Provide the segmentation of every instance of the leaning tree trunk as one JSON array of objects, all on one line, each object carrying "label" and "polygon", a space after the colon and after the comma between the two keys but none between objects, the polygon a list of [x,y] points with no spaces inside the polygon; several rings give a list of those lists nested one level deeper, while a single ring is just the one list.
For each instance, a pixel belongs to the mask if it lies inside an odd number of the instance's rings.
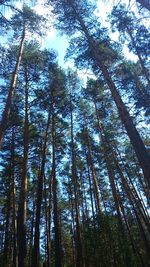
[{"label": "leaning tree trunk", "polygon": [[0,125],[0,149],[1,149],[3,141],[4,135],[5,130],[8,122],[11,109],[12,102],[14,95],[16,85],[17,81],[18,72],[22,57],[24,44],[25,38],[25,24],[24,26],[21,41],[19,51],[17,58],[17,59],[14,71],[12,77],[10,85],[9,92],[7,98],[5,107],[2,115],[2,119]]},{"label": "leaning tree trunk", "polygon": [[27,205],[26,201],[27,185],[27,180],[28,160],[28,156],[29,136],[29,131],[28,112],[28,108],[29,110],[28,103],[28,94],[29,86],[28,67],[26,64],[25,69],[25,80],[26,84],[25,89],[25,115],[24,134],[24,153],[23,162],[22,177],[20,193],[19,200],[18,213],[17,224],[17,229],[18,249],[18,265],[22,267],[26,266],[26,211]]},{"label": "leaning tree trunk", "polygon": [[77,11],[72,3],[70,4],[72,8],[75,13],[76,17],[80,24],[82,30],[84,34],[87,39],[92,55],[95,61],[99,67],[106,82],[118,109],[119,114],[123,124],[124,125],[126,130],[137,156],[138,160],[143,171],[144,177],[150,187],[150,158],[148,153],[141,138],[125,105],[122,100],[114,82],[113,81],[109,72],[103,61],[102,57],[103,57],[102,53],[99,47],[96,42],[90,34],[86,26],[85,25],[83,20]]}]

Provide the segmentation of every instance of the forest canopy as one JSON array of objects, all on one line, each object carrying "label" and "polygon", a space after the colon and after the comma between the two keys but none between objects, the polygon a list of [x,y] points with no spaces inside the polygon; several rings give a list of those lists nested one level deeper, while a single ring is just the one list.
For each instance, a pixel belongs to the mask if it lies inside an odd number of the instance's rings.
[{"label": "forest canopy", "polygon": [[150,164],[150,60],[150,2],[146,0],[119,1],[85,0],[47,0],[21,1],[1,0],[0,5],[0,169],[0,267],[150,267],[150,261]]}]

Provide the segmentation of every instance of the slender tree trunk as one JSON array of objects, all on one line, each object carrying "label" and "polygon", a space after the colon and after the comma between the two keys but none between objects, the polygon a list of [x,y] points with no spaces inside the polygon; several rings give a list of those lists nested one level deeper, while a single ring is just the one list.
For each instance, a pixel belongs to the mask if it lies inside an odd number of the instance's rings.
[{"label": "slender tree trunk", "polygon": [[8,266],[10,262],[10,224],[11,208],[11,171],[10,169],[10,174],[8,184],[7,193],[6,210],[6,215],[5,232],[4,247],[3,260],[4,266]]},{"label": "slender tree trunk", "polygon": [[87,143],[88,153],[87,157],[88,159],[88,163],[90,167],[93,179],[94,186],[95,192],[96,197],[97,207],[98,212],[100,212],[101,208],[100,200],[100,196],[98,182],[97,177],[94,166],[92,155],[91,147],[89,138],[87,128],[86,130]]},{"label": "slender tree trunk", "polygon": [[103,128],[99,120],[97,105],[94,99],[95,111],[98,124],[99,131],[100,135],[100,139],[101,139],[104,151],[104,155],[107,169],[108,173],[108,175],[111,187],[113,196],[115,203],[116,208],[119,220],[122,222],[122,218],[120,205],[118,200],[117,191],[114,179],[114,171],[112,167],[110,156],[110,149],[108,145],[108,144],[105,139],[106,139],[103,130]]},{"label": "slender tree trunk", "polygon": [[47,193],[46,186],[45,189],[45,205],[46,221],[46,230],[47,246],[47,267],[50,267],[51,265],[51,231],[50,233],[51,225],[51,221],[52,205],[52,190],[53,182],[52,177],[50,177],[49,186],[49,192],[48,201],[49,205],[47,205],[47,196],[46,198]]},{"label": "slender tree trunk", "polygon": [[53,186],[53,208],[54,218],[54,222],[55,244],[55,267],[62,267],[61,247],[60,234],[59,214],[58,211],[57,193],[57,187],[56,170],[56,137],[55,120],[54,104],[53,102],[52,119],[52,168]]},{"label": "slender tree trunk", "polygon": [[33,266],[32,265],[32,255],[33,243],[34,231],[34,227],[35,213],[36,201],[35,192],[33,192],[33,202],[32,213],[33,211],[32,216],[31,224],[30,237],[29,252],[29,267]]},{"label": "slender tree trunk", "polygon": [[16,84],[17,82],[18,72],[22,57],[24,44],[25,38],[25,24],[24,26],[21,41],[19,51],[17,58],[17,59],[14,71],[12,77],[10,85],[9,92],[7,98],[5,107],[2,115],[2,119],[0,125],[0,151],[2,146],[4,135],[5,129],[6,129],[9,118],[10,113],[11,109],[12,102],[14,95]]},{"label": "slender tree trunk", "polygon": [[18,267],[18,253],[17,236],[17,214],[16,197],[16,192],[15,175],[14,177],[15,171],[15,147],[14,142],[15,137],[14,126],[12,129],[12,139],[11,156],[11,164],[12,182],[12,191],[13,213],[13,267]]},{"label": "slender tree trunk", "polygon": [[69,181],[69,176],[68,178],[68,188],[69,186],[68,190],[69,202],[71,206],[71,216],[72,222],[71,226],[72,242],[72,249],[73,257],[72,261],[73,263],[73,267],[77,266],[76,265],[76,256],[77,252],[76,254],[75,241],[75,223],[74,208],[72,195],[71,182],[73,180]]},{"label": "slender tree trunk", "polygon": [[41,212],[42,198],[43,188],[44,174],[46,158],[46,151],[47,147],[48,131],[50,122],[50,118],[51,112],[49,112],[48,117],[46,129],[45,133],[43,150],[42,154],[42,158],[41,167],[38,178],[37,193],[36,213],[35,220],[35,228],[34,241],[32,257],[32,267],[39,267],[40,265],[40,220]]},{"label": "slender tree trunk", "polygon": [[94,210],[93,197],[92,188],[92,184],[91,180],[90,171],[88,163],[88,159],[87,161],[88,175],[89,184],[90,188],[90,197],[92,212],[92,214],[94,225],[95,228],[95,214]]},{"label": "slender tree trunk", "polygon": [[80,221],[79,205],[78,200],[78,191],[77,178],[76,169],[75,156],[74,141],[74,137],[73,120],[73,107],[72,98],[72,94],[70,91],[70,106],[71,124],[71,151],[72,169],[72,176],[74,188],[75,203],[76,221],[76,253],[77,251],[76,260],[76,266],[79,267],[83,267],[83,253],[81,236]]},{"label": "slender tree trunk", "polygon": [[80,24],[82,30],[87,39],[90,48],[92,52],[93,57],[97,63],[105,79],[109,89],[110,89],[112,96],[117,106],[120,117],[129,137],[137,156],[140,165],[143,171],[146,180],[149,186],[150,186],[150,158],[142,140],[133,122],[131,117],[124,104],[117,90],[116,86],[111,77],[107,68],[103,62],[100,49],[96,42],[90,34],[82,19],[76,9],[72,3],[70,3],[71,6]]},{"label": "slender tree trunk", "polygon": [[28,108],[29,110],[28,103],[29,78],[28,75],[28,67],[26,64],[25,69],[25,83],[26,81],[25,90],[25,115],[24,134],[24,153],[23,162],[22,177],[20,193],[19,200],[18,213],[17,224],[18,222],[17,228],[18,248],[18,265],[22,267],[26,266],[26,218],[26,213],[27,205],[26,201],[27,185],[27,180],[28,160],[28,155],[29,135],[29,131],[28,112]]},{"label": "slender tree trunk", "polygon": [[82,182],[83,194],[83,199],[85,210],[85,214],[86,216],[85,217],[87,222],[89,218],[88,206],[87,203],[86,192],[84,179],[82,175],[82,172],[80,178]]}]

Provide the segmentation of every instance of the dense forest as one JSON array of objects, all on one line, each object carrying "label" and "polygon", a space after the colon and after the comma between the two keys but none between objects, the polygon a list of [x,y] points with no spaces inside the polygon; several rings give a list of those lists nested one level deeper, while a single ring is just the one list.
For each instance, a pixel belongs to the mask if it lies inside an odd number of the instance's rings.
[{"label": "dense forest", "polygon": [[[124,1],[106,1],[102,3],[113,6],[107,16],[107,23],[103,24],[98,14],[103,14],[104,10],[98,10],[98,0],[67,0],[23,1],[0,0],[0,159],[0,267],[150,267],[150,222],[149,218],[150,204],[150,77],[149,69],[150,43],[150,33],[148,29],[150,18],[150,0]],[[41,42],[49,31],[53,26],[60,36],[60,54],[61,52],[61,35],[65,37],[69,45],[64,60],[75,62],[72,68],[60,66],[57,51],[42,47]],[[48,12],[48,16],[39,14],[34,7],[41,2]]]}]

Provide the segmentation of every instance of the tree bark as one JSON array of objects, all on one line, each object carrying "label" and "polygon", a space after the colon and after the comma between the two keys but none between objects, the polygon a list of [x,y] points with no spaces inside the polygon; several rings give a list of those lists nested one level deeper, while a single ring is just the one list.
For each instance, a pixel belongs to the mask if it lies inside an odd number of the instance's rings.
[{"label": "tree bark", "polygon": [[91,171],[94,185],[95,193],[96,197],[97,207],[98,212],[100,212],[101,208],[100,200],[100,196],[98,182],[97,177],[94,166],[92,156],[92,154],[90,142],[87,129],[86,130],[87,144],[88,152],[87,157],[89,166],[90,166]]},{"label": "tree bark", "polygon": [[42,159],[41,166],[38,178],[37,193],[36,213],[35,224],[35,228],[34,241],[32,257],[32,267],[39,267],[40,265],[40,218],[41,214],[42,196],[43,188],[44,174],[46,158],[46,152],[47,146],[48,132],[50,121],[51,112],[49,111],[47,123],[44,140],[44,143],[42,155]]},{"label": "tree bark", "polygon": [[22,267],[26,266],[26,217],[26,213],[27,205],[26,201],[27,185],[27,180],[28,160],[28,156],[29,136],[29,131],[28,112],[28,108],[29,110],[28,103],[28,94],[29,86],[28,67],[26,64],[25,69],[25,83],[26,81],[25,88],[25,114],[24,133],[24,153],[23,162],[22,177],[20,193],[19,198],[18,214],[17,223],[17,229],[18,249],[18,265]]},{"label": "tree bark", "polygon": [[49,186],[49,192],[48,201],[49,205],[47,205],[47,196],[46,198],[47,194],[46,185],[45,186],[45,205],[46,221],[46,230],[47,246],[47,267],[50,267],[51,265],[51,230],[50,232],[51,226],[51,221],[52,205],[52,193],[53,181],[52,177],[50,177]]},{"label": "tree bark", "polygon": [[76,170],[75,155],[74,140],[74,136],[73,119],[73,109],[72,96],[72,92],[70,92],[70,110],[71,122],[70,120],[71,126],[71,155],[72,167],[71,165],[72,171],[72,175],[74,190],[75,201],[76,223],[76,260],[76,266],[78,267],[82,267],[83,265],[83,252],[81,236],[80,221],[79,205],[78,200],[78,192],[77,177]]},{"label": "tree bark", "polygon": [[69,202],[71,206],[71,216],[72,222],[71,226],[72,242],[72,251],[73,255],[72,259],[73,267],[77,266],[76,265],[76,255],[75,240],[75,221],[74,210],[74,206],[72,194],[71,183],[71,181],[69,181],[69,176],[68,178],[68,192]]},{"label": "tree bark", "polygon": [[10,226],[11,210],[11,195],[12,197],[11,192],[11,169],[10,172],[8,183],[7,193],[6,210],[6,215],[5,222],[6,220],[5,227],[5,233],[4,246],[3,259],[4,267],[9,265],[10,261],[10,254],[9,256],[10,248]]},{"label": "tree bark", "polygon": [[52,114],[52,168],[53,186],[53,206],[54,218],[54,222],[55,244],[55,267],[62,267],[62,256],[61,249],[60,232],[59,215],[58,210],[57,193],[57,187],[56,170],[56,137],[55,120],[54,103],[52,103],[53,107]]},{"label": "tree bark", "polygon": [[32,255],[33,243],[34,231],[34,227],[35,213],[36,201],[35,192],[33,192],[33,200],[32,213],[33,213],[32,215],[30,232],[30,236],[29,251],[29,267],[33,266],[32,265]]}]

